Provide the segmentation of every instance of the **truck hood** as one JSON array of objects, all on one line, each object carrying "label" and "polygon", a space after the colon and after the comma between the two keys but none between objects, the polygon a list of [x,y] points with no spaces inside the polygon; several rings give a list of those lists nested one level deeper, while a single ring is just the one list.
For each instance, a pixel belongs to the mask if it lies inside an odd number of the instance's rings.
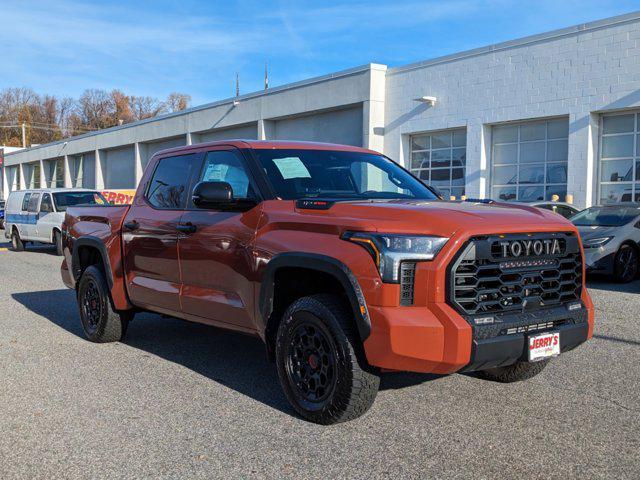
[{"label": "truck hood", "polygon": [[420,201],[410,200],[374,200],[372,201],[355,201],[337,202],[327,210],[323,211],[296,209],[297,213],[305,215],[329,217],[346,226],[352,223],[363,225],[366,230],[394,233],[420,233],[449,236],[460,230],[486,231],[488,226],[497,233],[501,228],[511,231],[515,228],[521,231],[547,229],[551,231],[573,229],[572,224],[558,214],[530,206],[500,203],[487,204],[479,202]]}]

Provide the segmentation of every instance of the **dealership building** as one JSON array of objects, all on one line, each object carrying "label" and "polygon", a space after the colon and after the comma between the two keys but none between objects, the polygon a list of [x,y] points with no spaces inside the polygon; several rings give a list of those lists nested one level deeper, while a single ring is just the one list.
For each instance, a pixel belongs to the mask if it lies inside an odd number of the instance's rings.
[{"label": "dealership building", "polygon": [[394,68],[371,64],[213,103],[4,155],[3,194],[16,189],[46,187],[85,187],[103,189],[135,188],[150,157],[161,149],[223,139],[309,140],[362,146],[384,153],[448,195],[523,201],[570,197],[580,208],[598,203],[640,200],[640,11]]}]

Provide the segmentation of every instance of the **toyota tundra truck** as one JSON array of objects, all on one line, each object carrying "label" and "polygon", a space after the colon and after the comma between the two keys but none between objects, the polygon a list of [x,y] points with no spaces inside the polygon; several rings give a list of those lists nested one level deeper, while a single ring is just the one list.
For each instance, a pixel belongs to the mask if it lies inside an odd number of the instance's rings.
[{"label": "toyota tundra truck", "polygon": [[150,160],[130,206],[69,207],[63,229],[64,260],[60,271],[65,284],[76,291],[81,323],[87,338],[95,342],[121,341],[136,312],[148,311],[258,336],[265,342],[267,358],[274,362],[286,397],[301,416],[315,423],[328,424],[354,419],[368,410],[376,397],[382,372],[403,371],[431,373],[476,372],[479,377],[501,382],[512,382],[531,378],[541,372],[552,358],[577,347],[593,335],[593,306],[586,289],[582,246],[575,226],[557,214],[532,207],[480,201],[446,201],[395,162],[374,151],[347,146],[299,142],[242,141],[237,140],[196,145],[161,151]]}]

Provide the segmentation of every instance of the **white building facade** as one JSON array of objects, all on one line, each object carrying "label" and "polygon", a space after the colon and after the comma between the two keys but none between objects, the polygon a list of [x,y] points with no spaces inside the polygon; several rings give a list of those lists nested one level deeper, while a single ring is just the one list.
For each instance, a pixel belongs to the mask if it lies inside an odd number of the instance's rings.
[{"label": "white building facade", "polygon": [[41,186],[80,186],[103,189],[135,188],[149,157],[163,148],[231,138],[322,141],[364,146],[387,155],[448,195],[523,201],[570,197],[580,208],[604,202],[640,201],[640,11],[607,19],[396,68],[372,64],[155,118],[5,155],[2,191]]}]

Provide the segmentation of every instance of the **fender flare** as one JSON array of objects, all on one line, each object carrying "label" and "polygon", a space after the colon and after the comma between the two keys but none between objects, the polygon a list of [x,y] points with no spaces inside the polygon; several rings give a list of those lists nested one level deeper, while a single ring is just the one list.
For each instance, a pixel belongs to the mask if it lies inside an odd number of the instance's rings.
[{"label": "fender flare", "polygon": [[88,235],[77,238],[74,242],[73,246],[71,270],[76,284],[77,285],[82,272],[80,265],[79,251],[81,247],[89,247],[97,249],[100,253],[104,270],[109,288],[112,289],[114,284],[111,266],[108,260],[109,256],[105,244],[100,238],[89,235]]},{"label": "fender flare", "polygon": [[364,342],[369,336],[371,332],[371,323],[365,299],[357,279],[350,269],[343,263],[332,257],[324,255],[304,252],[286,252],[277,255],[270,260],[262,277],[259,300],[260,313],[266,325],[273,311],[273,306],[275,275],[280,268],[287,267],[295,267],[316,270],[329,274],[338,280],[346,293],[350,303],[360,338]]}]

